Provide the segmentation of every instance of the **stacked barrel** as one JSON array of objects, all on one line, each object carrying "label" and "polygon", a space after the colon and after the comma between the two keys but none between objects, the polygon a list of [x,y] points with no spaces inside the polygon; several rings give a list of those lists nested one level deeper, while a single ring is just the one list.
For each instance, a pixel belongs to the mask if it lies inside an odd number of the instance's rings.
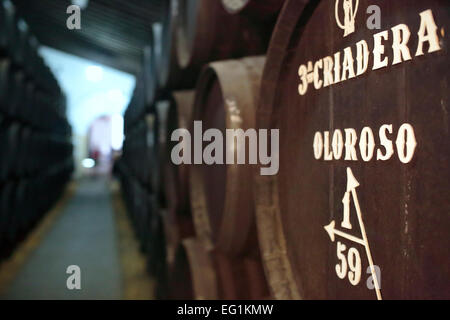
[{"label": "stacked barrel", "polygon": [[34,225],[59,197],[73,170],[71,130],[66,118],[66,103],[64,95],[52,73],[37,52],[38,43],[26,24],[17,14],[12,4],[8,1],[0,1],[0,8],[0,167],[0,259],[9,255],[20,240],[24,238]]},{"label": "stacked barrel", "polygon": [[[140,114],[129,125],[121,167],[123,187],[133,220],[144,247],[159,247],[149,250],[149,262],[160,267],[157,275],[167,298],[228,299],[277,299],[418,298],[448,297],[448,255],[449,205],[448,71],[448,5],[442,0],[388,3],[384,1],[232,0],[174,0],[166,2],[166,15],[161,24],[153,29],[153,56],[143,69],[152,80],[138,80],[137,91],[126,114]],[[260,175],[265,165],[241,164],[174,164],[172,153],[186,143],[194,153],[193,142],[174,131],[183,128],[195,140],[194,121],[201,121],[202,132],[214,128],[224,136],[227,129],[279,130],[279,151],[271,157],[279,161],[279,171],[272,175]],[[382,9],[381,31],[370,25],[365,14],[378,11],[371,4]],[[202,151],[215,139],[212,134],[201,142]],[[144,100],[149,86],[145,83],[152,83],[151,99]]]}]

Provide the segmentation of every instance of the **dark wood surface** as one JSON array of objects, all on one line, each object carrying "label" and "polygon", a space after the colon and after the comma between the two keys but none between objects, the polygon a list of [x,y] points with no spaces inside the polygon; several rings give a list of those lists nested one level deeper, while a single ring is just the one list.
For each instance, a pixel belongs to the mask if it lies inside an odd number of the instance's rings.
[{"label": "dark wood surface", "polygon": [[179,0],[179,22],[177,26],[178,30],[176,47],[179,64],[186,72],[186,76],[193,76],[198,77],[201,68],[208,62],[234,58],[265,53],[267,45],[267,37],[259,31],[258,26],[248,19],[240,16],[227,13],[223,7],[220,1],[198,0],[193,1],[183,0]]},{"label": "dark wood surface", "polygon": [[[448,1],[370,1],[360,0],[356,17],[355,32],[344,37],[344,31],[337,26],[335,15],[335,1],[306,1],[292,0],[287,2],[280,16],[267,57],[258,110],[258,127],[280,129],[280,171],[276,177],[257,177],[257,200],[259,233],[265,264],[274,297],[281,298],[327,299],[377,299],[375,290],[369,290],[365,282],[371,275],[365,246],[336,235],[333,242],[323,228],[335,220],[335,228],[359,238],[363,235],[352,198],[350,204],[351,230],[342,228],[343,210],[342,198],[346,192],[348,167],[360,185],[356,189],[373,263],[381,268],[381,294],[384,299],[426,299],[449,298],[449,232],[450,228],[449,157],[448,73],[449,69],[448,34],[450,12]],[[317,90],[310,83],[306,95],[299,95],[298,87],[301,82],[298,74],[299,66],[334,54],[350,46],[356,61],[355,43],[363,39],[368,42],[370,54],[369,70],[360,76]],[[330,138],[335,129],[355,128],[360,142],[360,131],[367,126],[373,129],[376,145],[374,158],[368,162],[362,161],[357,144],[358,161],[332,160],[314,159],[313,143],[315,132],[330,131]],[[337,256],[337,241],[346,246],[345,257],[352,246],[359,252],[361,259],[361,281],[354,287],[347,278],[339,279],[335,267],[340,262]],[[421,20],[419,14],[430,8],[438,28],[437,32],[441,49],[428,54],[428,42],[424,46],[424,55],[415,57]],[[399,24],[407,24],[411,33],[409,44],[412,59],[392,66],[393,53],[391,28]],[[398,159],[395,141],[400,125],[407,123],[413,127],[417,144],[412,160],[405,164]],[[389,60],[388,67],[372,71],[373,34],[388,30],[389,39],[384,41],[385,55]],[[376,161],[376,153],[380,145],[378,130],[384,124],[393,124],[393,133],[388,135],[394,144],[394,154],[388,161]],[[374,3],[381,8],[381,30],[369,30],[366,26],[366,8]]]}]

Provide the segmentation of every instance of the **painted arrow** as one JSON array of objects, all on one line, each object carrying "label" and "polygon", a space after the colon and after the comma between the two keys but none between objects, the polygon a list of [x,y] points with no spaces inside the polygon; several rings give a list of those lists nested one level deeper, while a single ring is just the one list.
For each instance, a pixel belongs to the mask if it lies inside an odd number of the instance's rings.
[{"label": "painted arrow", "polygon": [[[359,182],[357,180],[353,174],[352,170],[348,166],[347,170],[347,183],[346,194],[351,193],[354,203],[361,232],[362,236],[362,239],[356,237],[339,230],[335,229],[335,222],[334,220],[328,225],[324,227],[330,238],[333,243],[335,239],[335,235],[337,235],[362,245],[365,247],[366,253],[368,260],[369,265],[374,282],[375,289],[378,300],[382,300],[381,290],[379,283],[374,267],[373,259],[372,258],[365,228],[362,218],[362,215],[360,206],[356,191],[356,188],[360,186]],[[349,214],[349,210],[347,213],[344,207],[344,215]]]},{"label": "painted arrow", "polygon": [[324,228],[327,232],[332,242],[334,242],[335,238],[335,234],[336,235],[340,236],[349,240],[360,244],[364,246],[365,246],[365,244],[364,240],[351,235],[342,231],[335,229],[335,222],[333,219],[330,224],[324,227]]}]

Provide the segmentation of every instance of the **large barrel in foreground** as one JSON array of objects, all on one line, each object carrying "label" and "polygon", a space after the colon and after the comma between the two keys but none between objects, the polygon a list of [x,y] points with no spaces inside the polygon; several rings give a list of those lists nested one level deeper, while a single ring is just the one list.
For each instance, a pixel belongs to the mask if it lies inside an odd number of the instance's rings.
[{"label": "large barrel in foreground", "polygon": [[[257,186],[256,195],[259,236],[265,267],[274,297],[282,299],[302,298],[309,299],[433,299],[450,297],[449,248],[450,216],[449,170],[450,150],[448,99],[449,42],[448,35],[450,16],[447,1],[434,0],[426,1],[307,1],[289,0],[284,7],[273,35],[263,79],[258,110],[258,128],[280,130],[279,152],[280,168],[277,176],[256,176]],[[378,5],[383,16],[380,30],[368,29],[366,10],[371,5]]]}]

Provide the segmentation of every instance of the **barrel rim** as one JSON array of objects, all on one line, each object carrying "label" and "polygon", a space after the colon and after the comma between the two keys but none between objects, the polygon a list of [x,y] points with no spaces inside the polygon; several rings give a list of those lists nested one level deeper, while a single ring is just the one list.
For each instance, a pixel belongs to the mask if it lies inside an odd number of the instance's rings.
[{"label": "barrel rim", "polygon": [[[195,298],[199,300],[204,299],[219,299],[219,291],[218,276],[214,266],[212,252],[207,249],[199,239],[192,237],[190,238],[182,239],[182,244],[185,248],[189,263],[189,266],[191,270],[192,284]],[[199,259],[203,260],[205,268],[202,269],[200,278],[199,268],[195,268],[194,265]],[[198,285],[199,282],[207,282],[207,286],[210,288],[210,292],[202,292],[202,285]]]},{"label": "barrel rim", "polygon": [[[287,252],[286,239],[284,235],[278,196],[278,176],[259,176],[260,164],[254,171],[255,190],[254,194],[256,218],[259,240],[264,267],[272,294],[277,299],[302,299],[302,295],[294,278],[293,271]],[[256,116],[258,129],[269,129],[277,127],[278,115],[275,103],[277,88],[277,79],[280,78],[282,67],[292,34],[294,33],[299,21],[307,21],[307,7],[318,1],[310,0],[287,0],[280,14],[271,39],[267,56],[267,60],[263,74]]]},{"label": "barrel rim", "polygon": [[[191,197],[196,231],[209,246],[216,247],[225,252],[236,255],[247,251],[252,228],[255,223],[253,203],[253,197],[250,186],[252,182],[252,171],[249,164],[234,164],[226,164],[225,196],[223,211],[220,218],[219,233],[216,237],[212,237],[212,227],[209,215],[201,169],[195,165],[190,168],[191,180]],[[205,66],[200,76],[196,90],[193,115],[193,120],[201,119],[202,114],[206,107],[204,100],[207,89],[214,81],[218,81],[219,86],[222,93],[226,129],[243,129],[254,128],[256,123],[255,114],[256,103],[253,98],[252,87],[246,60],[251,58],[236,60],[228,60],[211,63]],[[233,109],[227,101],[227,97],[237,102],[236,106],[241,112],[243,121],[239,123],[233,120]],[[247,79],[240,84],[241,90],[233,90],[229,87],[236,84],[232,77]]]}]

